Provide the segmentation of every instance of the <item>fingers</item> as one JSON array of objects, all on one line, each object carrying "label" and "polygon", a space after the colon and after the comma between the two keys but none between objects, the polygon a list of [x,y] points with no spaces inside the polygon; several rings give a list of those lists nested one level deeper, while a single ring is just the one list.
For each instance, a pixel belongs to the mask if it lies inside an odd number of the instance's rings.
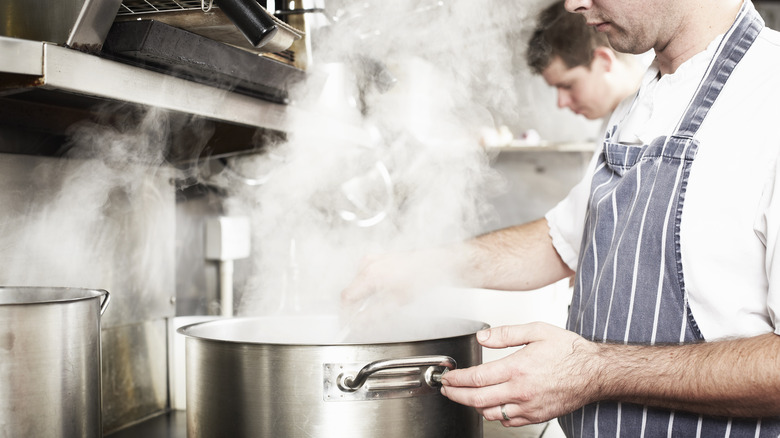
[{"label": "fingers", "polygon": [[530,424],[534,424],[534,422],[522,416],[522,409],[521,407],[512,402],[477,410],[487,421],[499,421],[504,427],[516,427],[525,426]]},{"label": "fingers", "polygon": [[[508,358],[468,368],[453,370],[443,375],[441,393],[453,401],[457,403],[482,409],[499,406],[518,395],[511,382],[513,375],[513,369]],[[491,419],[499,419],[493,412]]]},{"label": "fingers", "polygon": [[[446,387],[459,387],[480,388],[507,382],[512,378],[513,368],[508,358],[499,360],[464,369],[456,369],[445,374],[441,383]],[[540,337],[534,333],[538,330],[533,323],[524,325],[506,326],[483,330],[477,333],[477,339],[481,345],[491,348],[504,348],[525,345]]]},{"label": "fingers", "polygon": [[477,388],[487,387],[506,382],[511,378],[511,369],[505,365],[504,360],[498,360],[467,368],[457,369],[445,373],[442,379],[442,384],[445,388],[450,387]]},{"label": "fingers", "polygon": [[483,387],[448,386],[442,386],[441,391],[442,395],[457,403],[478,408],[487,408],[499,405],[511,399],[513,394],[506,384],[501,384]]},{"label": "fingers", "polygon": [[477,333],[477,338],[480,344],[489,348],[504,348],[524,345],[545,339],[546,334],[549,330],[554,329],[553,326],[544,323],[537,322],[528,324],[509,326],[501,326],[484,330]]},{"label": "fingers", "polygon": [[[464,369],[456,369],[445,374],[441,383],[446,387],[456,387],[479,388],[500,384],[511,380],[513,373],[513,367],[507,358]],[[540,331],[547,328],[547,324],[540,326],[538,322],[524,325],[504,326],[483,330],[477,333],[477,340],[484,346],[491,348],[503,348],[524,345],[542,339]],[[489,403],[483,406],[493,405]]]},{"label": "fingers", "polygon": [[442,394],[457,403],[474,407],[489,421],[499,421],[505,426],[518,426],[542,422],[561,415],[583,405],[590,398],[583,392],[591,380],[583,365],[590,362],[597,347],[577,334],[544,323],[533,323],[524,325],[499,327],[483,331],[478,334],[478,341],[486,347],[499,348],[517,346],[523,347],[499,360],[468,368],[453,370],[445,374],[442,379]]}]

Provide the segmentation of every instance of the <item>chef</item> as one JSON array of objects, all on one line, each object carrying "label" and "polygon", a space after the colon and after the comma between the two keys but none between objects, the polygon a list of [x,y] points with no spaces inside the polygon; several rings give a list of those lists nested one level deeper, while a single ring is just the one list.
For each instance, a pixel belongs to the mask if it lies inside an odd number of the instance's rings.
[{"label": "chef", "polygon": [[526,60],[533,73],[541,75],[547,84],[556,89],[558,107],[568,109],[591,120],[606,119],[615,109],[619,103],[637,90],[644,66],[638,57],[614,51],[605,35],[588,26],[582,16],[569,13],[564,7],[564,1],[560,0],[542,10],[538,18],[533,34],[528,43],[526,54]]},{"label": "chef", "polygon": [[406,264],[410,270],[443,263],[466,286],[511,290],[532,290],[576,273],[575,286],[566,330],[541,323],[498,327],[477,334],[480,343],[489,348],[524,347],[500,360],[444,374],[442,393],[456,402],[476,407],[487,420],[499,420],[506,426],[519,426],[558,418],[567,436],[780,436],[780,252],[780,178],[777,167],[780,144],[780,33],[767,29],[749,0],[566,0],[566,9],[583,15],[619,52],[640,53],[653,48],[656,56],[636,94],[622,102],[611,117],[599,158],[581,183],[543,219],[490,233],[454,247],[371,259],[342,296],[348,301],[389,288],[388,283]]}]

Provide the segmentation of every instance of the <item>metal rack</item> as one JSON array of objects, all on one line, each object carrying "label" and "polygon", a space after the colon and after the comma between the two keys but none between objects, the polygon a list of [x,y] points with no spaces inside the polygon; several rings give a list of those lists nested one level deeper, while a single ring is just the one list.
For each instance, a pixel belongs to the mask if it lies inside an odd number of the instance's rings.
[{"label": "metal rack", "polygon": [[174,10],[201,9],[202,4],[202,0],[124,0],[117,15],[137,14],[159,12]]}]

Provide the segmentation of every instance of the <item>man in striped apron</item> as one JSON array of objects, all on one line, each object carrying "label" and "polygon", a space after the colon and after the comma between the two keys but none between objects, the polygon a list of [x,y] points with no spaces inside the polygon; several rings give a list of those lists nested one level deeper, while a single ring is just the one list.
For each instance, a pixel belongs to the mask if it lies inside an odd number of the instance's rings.
[{"label": "man in striped apron", "polygon": [[[500,420],[507,426],[520,426],[557,417],[568,436],[689,436],[780,437],[780,302],[780,251],[775,262],[775,249],[780,249],[780,180],[777,163],[780,147],[780,99],[780,35],[765,28],[750,0],[658,0],[639,2],[624,0],[567,0],[567,9],[583,14],[621,50],[640,52],[650,43],[658,55],[635,98],[620,104],[587,179],[541,221],[479,237],[469,244],[473,271],[461,275],[472,285],[517,290],[524,281],[532,288],[576,270],[575,288],[566,330],[539,324],[493,328],[477,334],[486,347],[526,346],[505,359],[464,370],[454,370],[444,375],[442,393],[456,402],[474,406],[489,420]],[[710,36],[691,33],[689,28],[715,30],[721,23],[718,12],[729,12],[731,26]],[[548,266],[512,253],[515,246],[537,251]],[[707,36],[706,50],[685,52],[685,45]],[[523,278],[499,264],[498,252],[511,259]],[[656,33],[649,36],[631,28],[632,20]],[[549,253],[553,250],[560,259],[558,265]],[[620,14],[638,8],[629,18]]]}]

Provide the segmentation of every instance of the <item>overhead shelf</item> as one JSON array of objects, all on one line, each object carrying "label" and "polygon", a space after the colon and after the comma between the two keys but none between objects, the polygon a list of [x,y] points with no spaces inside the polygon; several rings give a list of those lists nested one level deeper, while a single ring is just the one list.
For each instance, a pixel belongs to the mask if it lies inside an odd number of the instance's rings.
[{"label": "overhead shelf", "polygon": [[488,150],[500,153],[509,152],[583,152],[594,153],[598,145],[594,142],[564,142],[554,143],[544,142],[529,145],[519,141],[514,141],[505,146],[493,147],[489,147]]},{"label": "overhead shelf", "polygon": [[[175,162],[197,159],[202,156],[219,157],[259,150],[258,140],[273,142],[288,136],[293,125],[303,129],[328,126],[345,139],[365,142],[368,134],[360,126],[338,119],[331,119],[332,114],[319,114],[288,104],[275,102],[212,85],[174,76],[171,72],[158,71],[44,42],[0,37],[0,152],[39,155],[56,155],[61,153],[69,127],[81,120],[92,118],[100,111],[120,111],[124,106],[160,108],[166,110],[171,118],[181,118],[185,127],[182,132],[172,133],[169,160]],[[187,132],[186,122],[194,116],[213,125],[213,134],[201,150],[192,151],[192,132]],[[264,74],[259,68],[256,75]]]},{"label": "overhead shelf", "polygon": [[[284,105],[263,100],[114,61],[48,43],[0,37],[0,72],[3,76],[0,85],[0,96],[24,99],[24,93],[40,90],[74,94],[74,106],[79,107],[84,104],[84,99],[105,100],[131,103],[205,117],[211,120],[284,131],[286,118],[291,109]],[[67,105],[67,101],[58,96],[56,105]]]}]

